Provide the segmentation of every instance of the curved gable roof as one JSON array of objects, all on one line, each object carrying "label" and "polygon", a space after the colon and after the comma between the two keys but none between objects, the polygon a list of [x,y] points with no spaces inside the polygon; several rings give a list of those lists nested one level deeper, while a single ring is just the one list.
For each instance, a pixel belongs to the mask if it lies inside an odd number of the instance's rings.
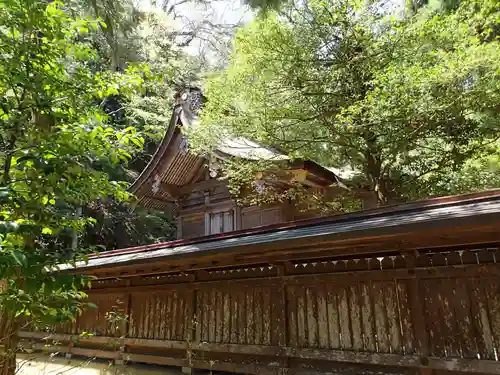
[{"label": "curved gable roof", "polygon": [[[205,99],[199,89],[191,88],[179,92],[175,97],[177,102],[174,106],[167,130],[158,148],[144,170],[130,187],[129,191],[138,197],[142,205],[152,208],[163,208],[176,200],[176,192],[180,187],[197,181],[201,176],[206,159],[187,151],[187,138],[182,134],[181,127],[195,126],[198,118],[196,114],[201,108]],[[287,161],[291,168],[308,170],[327,184],[339,183],[339,178],[331,171],[314,162],[299,160],[291,161],[285,153],[244,138],[224,138],[214,152],[214,156],[220,159],[235,157],[253,161],[260,160]]]}]

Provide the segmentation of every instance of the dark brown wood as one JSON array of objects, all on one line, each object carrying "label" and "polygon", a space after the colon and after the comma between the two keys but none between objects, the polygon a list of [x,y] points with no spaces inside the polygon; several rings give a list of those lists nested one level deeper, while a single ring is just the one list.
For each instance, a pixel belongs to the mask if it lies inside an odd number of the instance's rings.
[{"label": "dark brown wood", "polygon": [[179,195],[186,195],[192,192],[197,191],[202,191],[212,189],[221,186],[225,186],[227,183],[224,181],[219,180],[215,179],[209,179],[200,181],[187,185],[183,186],[178,189]]},{"label": "dark brown wood", "polygon": [[[267,256],[250,263],[241,264],[227,256],[227,264],[197,262],[191,258],[184,264],[197,270],[165,269],[162,264],[136,267],[136,275],[127,279],[128,285],[101,279],[98,288],[89,290],[89,299],[98,305],[100,309],[86,312],[78,318],[74,335],[73,328],[64,328],[59,334],[21,333],[20,338],[42,341],[46,339],[59,341],[66,352],[70,353],[170,365],[216,369],[254,374],[287,371],[291,373],[328,367],[346,366],[362,373],[373,371],[380,373],[453,372],[499,373],[498,357],[500,332],[500,264],[495,256],[500,245],[489,242],[482,246],[467,242],[468,236],[463,236],[461,245],[452,247],[421,247],[415,251],[409,251],[404,240],[394,243],[384,251],[380,248],[338,253],[328,249],[329,242],[320,244],[320,251],[314,243],[305,251],[279,262],[269,262]],[[126,347],[126,352],[107,349],[106,344],[115,334],[106,323],[105,313],[113,307],[118,299],[126,302],[124,309],[130,316],[126,337],[120,340],[120,347]],[[80,338],[72,348],[68,344],[83,331],[92,332],[96,336]],[[316,250],[322,257],[309,257]]]},{"label": "dark brown wood", "polygon": [[[304,239],[266,244],[265,248],[258,245],[240,247],[218,254],[214,254],[210,252],[202,254],[185,254],[177,259],[173,258],[166,260],[154,260],[154,268],[180,267],[186,271],[192,269],[188,266],[193,263],[200,265],[196,268],[208,268],[215,260],[220,264],[234,265],[253,264],[264,261],[272,263],[307,257],[312,258],[339,256],[352,256],[401,249],[402,242],[406,251],[418,249],[433,248],[446,248],[460,246],[466,244],[482,246],[490,243],[493,248],[500,240],[500,234],[495,223],[490,220],[484,223],[478,220],[472,220],[466,225],[460,225],[450,220],[446,228],[435,224],[432,229],[424,228],[414,229],[405,231],[398,229],[390,234],[379,233],[375,230],[363,235],[352,234],[338,235],[334,241],[325,238],[315,239]],[[122,266],[113,265],[85,272],[101,277],[110,274],[114,277],[130,275],[136,276],[139,264],[135,263]],[[140,266],[147,269],[149,261],[145,260]]]},{"label": "dark brown wood", "polygon": [[[474,359],[454,359],[444,360],[436,358],[430,358],[424,365],[421,357],[413,355],[405,355],[333,350],[298,348],[289,347],[281,348],[273,346],[258,345],[220,344],[200,343],[191,345],[192,350],[206,352],[216,352],[239,355],[259,355],[271,357],[287,356],[285,357],[307,360],[316,360],[370,365],[427,368],[462,372],[495,373],[500,372],[500,362]],[[71,352],[75,354],[93,357],[110,358],[118,358],[117,353],[100,349],[68,348],[64,346],[50,346],[38,344],[34,349],[42,349],[54,352]],[[188,346],[182,342],[174,343],[157,340],[139,340],[127,339],[127,344],[131,346],[140,346],[152,348],[175,348],[184,349]],[[172,365],[185,365],[187,360],[170,358],[164,356],[158,357],[152,361],[143,361],[148,357],[129,353],[126,360]],[[104,341],[93,338],[88,341],[99,342]],[[113,339],[108,337],[103,339]]]},{"label": "dark brown wood", "polygon": [[419,274],[416,269],[416,252],[409,252],[404,254],[407,264],[409,274],[411,278],[408,285],[411,319],[417,346],[416,350],[421,355],[426,356],[430,353],[428,333],[425,320],[425,308],[423,305],[423,300],[421,297],[421,288]]}]

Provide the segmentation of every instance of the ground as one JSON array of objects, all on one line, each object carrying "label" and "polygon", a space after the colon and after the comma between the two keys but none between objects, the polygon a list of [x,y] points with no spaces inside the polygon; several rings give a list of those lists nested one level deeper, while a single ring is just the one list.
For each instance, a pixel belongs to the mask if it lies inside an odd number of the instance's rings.
[{"label": "ground", "polygon": [[50,358],[41,354],[34,354],[32,355],[18,355],[18,374],[27,375],[140,375],[178,375],[182,374],[179,368],[169,368],[162,366],[130,365],[124,366],[112,366],[109,362],[100,360],[78,359],[69,360],[61,357],[56,357]]}]

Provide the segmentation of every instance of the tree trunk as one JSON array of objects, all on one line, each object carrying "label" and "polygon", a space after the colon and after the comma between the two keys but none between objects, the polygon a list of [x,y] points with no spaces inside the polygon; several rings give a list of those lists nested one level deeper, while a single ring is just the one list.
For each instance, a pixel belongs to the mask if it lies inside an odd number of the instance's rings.
[{"label": "tree trunk", "polygon": [[[14,375],[16,371],[16,352],[15,348],[16,342],[16,327],[14,314],[0,306],[0,375]],[[0,294],[4,293],[7,287],[7,282],[4,280],[0,280]]]}]

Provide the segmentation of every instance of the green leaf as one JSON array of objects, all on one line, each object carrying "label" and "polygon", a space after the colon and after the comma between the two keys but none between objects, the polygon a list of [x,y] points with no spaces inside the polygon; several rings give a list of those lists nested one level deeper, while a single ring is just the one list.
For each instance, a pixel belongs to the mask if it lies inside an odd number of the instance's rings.
[{"label": "green leaf", "polygon": [[27,264],[27,259],[25,254],[21,252],[12,252],[12,256],[16,264],[20,266],[25,267]]},{"label": "green leaf", "polygon": [[45,234],[49,235],[53,234],[53,230],[51,228],[45,227],[43,227],[41,232],[43,233],[41,234]]}]

